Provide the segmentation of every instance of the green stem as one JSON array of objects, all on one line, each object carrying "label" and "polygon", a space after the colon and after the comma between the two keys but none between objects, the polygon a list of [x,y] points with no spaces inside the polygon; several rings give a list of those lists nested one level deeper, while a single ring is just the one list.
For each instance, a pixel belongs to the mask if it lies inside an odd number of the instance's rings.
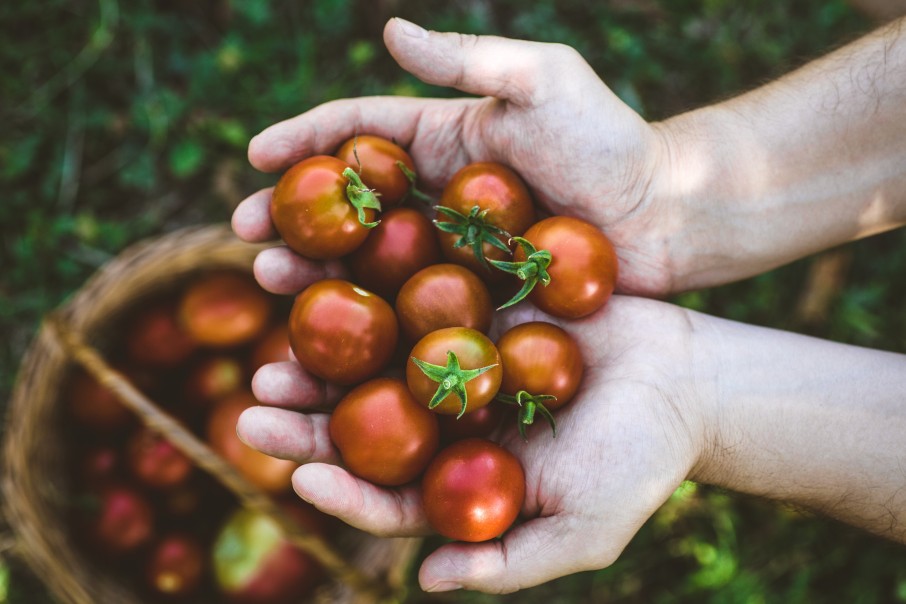
[{"label": "green stem", "polygon": [[533,424],[536,413],[540,414],[549,424],[552,430],[554,439],[556,436],[556,424],[553,416],[544,403],[557,400],[555,396],[551,395],[533,395],[524,390],[519,390],[515,396],[506,394],[498,394],[495,399],[506,404],[518,406],[519,408],[517,424],[518,430],[523,440],[527,441],[526,426]]},{"label": "green stem", "polygon": [[358,174],[350,167],[346,167],[342,173],[348,180],[346,191],[347,197],[349,201],[357,211],[359,222],[364,226],[368,228],[373,228],[378,225],[380,221],[367,222],[365,209],[372,209],[379,213],[382,208],[377,196],[373,190],[366,187]]},{"label": "green stem", "polygon": [[514,262],[490,260],[490,263],[500,270],[514,275],[524,282],[522,288],[512,298],[496,310],[501,310],[522,301],[534,288],[539,282],[546,287],[550,283],[551,278],[547,270],[552,260],[552,256],[549,250],[537,250],[531,242],[521,237],[514,237],[510,240],[517,242],[521,247],[526,256],[526,261]]},{"label": "green stem", "polygon": [[466,412],[468,403],[466,385],[470,381],[498,365],[494,364],[476,369],[462,369],[457,356],[453,351],[447,351],[447,361],[446,366],[435,365],[414,357],[410,357],[413,363],[430,379],[438,383],[438,387],[428,405],[428,409],[434,409],[451,394],[455,394],[460,400],[461,406],[457,419]]}]

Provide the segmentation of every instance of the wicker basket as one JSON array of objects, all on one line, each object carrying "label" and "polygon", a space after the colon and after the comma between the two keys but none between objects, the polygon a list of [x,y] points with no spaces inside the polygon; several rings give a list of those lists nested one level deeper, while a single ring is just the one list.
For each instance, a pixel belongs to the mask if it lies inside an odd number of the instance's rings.
[{"label": "wicker basket", "polygon": [[331,544],[306,534],[279,513],[272,500],[251,485],[109,367],[93,346],[103,346],[122,313],[151,295],[175,286],[198,272],[218,268],[231,268],[249,272],[259,248],[237,240],[226,225],[186,229],[135,245],[102,269],[42,327],[22,362],[8,412],[4,450],[3,511],[15,535],[17,550],[60,601],[75,604],[142,602],[136,593],[86,560],[69,539],[63,506],[67,496],[62,432],[58,402],[60,390],[75,362],[82,365],[121,397],[147,423],[161,430],[176,444],[235,493],[243,504],[270,512],[287,528],[296,544],[321,559],[335,580],[315,595],[317,600],[335,602],[363,602],[400,599],[406,573],[420,543],[414,539],[378,539],[352,529],[343,529]]}]

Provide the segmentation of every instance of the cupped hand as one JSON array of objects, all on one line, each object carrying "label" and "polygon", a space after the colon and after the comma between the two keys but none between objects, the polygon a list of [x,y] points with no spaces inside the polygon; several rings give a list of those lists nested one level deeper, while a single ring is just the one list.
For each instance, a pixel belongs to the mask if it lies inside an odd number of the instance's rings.
[{"label": "cupped hand", "polygon": [[[253,166],[265,171],[279,171],[309,156],[333,153],[347,138],[366,133],[393,138],[408,149],[418,167],[420,186],[438,192],[457,170],[473,161],[496,161],[514,168],[527,182],[539,201],[550,213],[583,217],[599,226],[614,241],[620,260],[619,292],[659,296],[673,288],[667,243],[677,222],[676,208],[657,193],[667,153],[663,135],[617,98],[574,49],[562,45],[520,41],[496,37],[430,32],[401,19],[391,19],[383,32],[387,48],[402,67],[429,84],[452,87],[481,97],[449,100],[393,97],[370,97],[332,101],[266,129],[251,141],[248,155]],[[235,232],[244,239],[261,242],[275,236],[268,212],[271,188],[255,193],[239,205],[232,219]],[[274,275],[307,266],[308,262],[284,251],[267,250],[255,271],[264,287],[276,292]]]},{"label": "cupped hand", "polygon": [[[576,572],[609,566],[641,526],[693,470],[704,448],[705,432],[700,405],[701,387],[693,374],[707,364],[692,341],[699,316],[662,302],[615,296],[602,311],[588,319],[560,324],[576,338],[583,352],[587,372],[575,399],[556,413],[558,428],[555,439],[544,421],[530,428],[527,443],[520,438],[514,423],[502,431],[499,440],[521,460],[526,473],[526,497],[520,522],[500,539],[478,544],[452,543],[441,546],[423,561],[418,578],[423,588],[432,592],[460,588],[492,592],[511,592]],[[376,486],[345,472],[327,433],[328,414],[260,407],[245,411],[237,429],[245,442],[267,453],[302,463],[292,479],[297,494],[318,508],[368,532],[386,537],[429,534],[417,484],[395,489]],[[331,396],[312,386],[297,367],[289,363],[267,366],[256,376],[255,391],[272,404],[305,410],[324,405]],[[537,311],[526,308],[500,315],[500,328],[530,320],[553,320]]]}]

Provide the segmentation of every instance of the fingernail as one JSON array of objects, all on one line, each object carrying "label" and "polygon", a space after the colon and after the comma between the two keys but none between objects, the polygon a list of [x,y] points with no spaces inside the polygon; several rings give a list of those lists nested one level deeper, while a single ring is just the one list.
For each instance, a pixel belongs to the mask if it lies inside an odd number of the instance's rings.
[{"label": "fingernail", "polygon": [[426,588],[424,591],[434,593],[441,592],[454,591],[452,590],[462,589],[462,586],[460,584],[453,582],[443,582],[443,581],[435,584]]},{"label": "fingernail", "polygon": [[428,37],[428,32],[423,28],[407,20],[397,17],[396,20],[403,33],[411,37],[424,39]]}]

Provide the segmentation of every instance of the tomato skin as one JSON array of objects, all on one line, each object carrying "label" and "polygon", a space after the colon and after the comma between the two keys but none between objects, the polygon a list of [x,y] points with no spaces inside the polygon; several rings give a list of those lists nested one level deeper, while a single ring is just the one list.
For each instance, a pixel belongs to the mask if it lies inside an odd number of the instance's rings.
[{"label": "tomato skin", "polygon": [[436,264],[423,269],[412,276],[401,288],[395,306],[401,330],[408,341],[416,341],[433,331],[448,327],[466,327],[486,333],[490,327],[494,310],[491,296],[483,281],[468,269],[456,264]]},{"label": "tomato skin", "polygon": [[[562,216],[554,216],[540,221],[527,230],[523,236],[539,250],[545,249],[551,252],[552,260],[547,270],[552,280],[547,287],[539,283],[528,296],[529,300],[543,311],[556,317],[574,319],[589,315],[604,305],[612,294],[617,280],[618,266],[616,253],[610,241],[597,227],[583,220]],[[514,261],[523,262],[527,258],[521,246],[514,253]]]},{"label": "tomato skin", "polygon": [[217,348],[227,348],[246,343],[259,336],[267,327],[273,309],[272,298],[258,286],[253,277],[247,274],[229,271],[218,271],[203,276],[188,286],[179,303],[179,320],[184,330],[199,344]]},{"label": "tomato skin", "polygon": [[371,135],[360,135],[345,142],[336,153],[336,157],[353,167],[359,173],[365,185],[377,191],[383,209],[395,208],[403,201],[410,189],[411,183],[396,162],[400,160],[410,171],[415,172],[415,165],[410,155],[401,147],[395,143],[382,137]]},{"label": "tomato skin", "polygon": [[197,344],[179,324],[178,317],[177,301],[167,299],[144,305],[130,319],[126,327],[125,341],[127,353],[131,361],[141,365],[163,368],[175,367],[186,361],[196,349]]},{"label": "tomato skin", "polygon": [[422,480],[423,503],[428,521],[432,528],[442,535],[459,541],[480,542],[499,536],[508,529],[517,518],[525,499],[525,475],[519,460],[510,452],[493,442],[474,438],[456,442],[441,451],[429,465]]},{"label": "tomato skin", "polygon": [[[448,350],[455,353],[462,369],[476,369],[492,365],[496,366],[466,383],[468,404],[466,412],[472,412],[488,404],[498,392],[502,377],[502,371],[500,355],[493,343],[482,332],[462,327],[450,327],[431,332],[416,343],[409,356],[406,366],[406,378],[408,386],[418,402],[427,407],[437,389],[439,384],[428,378],[416,364],[412,361],[412,357],[435,365],[446,366]],[[434,408],[434,412],[449,415],[456,415],[460,413],[461,403],[457,396],[451,393]]]},{"label": "tomato skin", "polygon": [[[501,164],[492,162],[476,162],[465,166],[453,175],[443,190],[439,205],[453,209],[465,215],[476,205],[488,211],[486,218],[489,223],[504,230],[512,236],[522,235],[536,220],[536,214],[530,193],[521,178],[511,169]],[[454,247],[460,235],[440,232],[439,237],[444,257],[449,261],[466,267],[485,279],[499,280],[502,274],[495,270],[490,271],[477,260],[470,246]],[[485,242],[482,247],[485,257],[497,260],[508,260],[506,253]],[[435,217],[441,221],[449,221],[441,212]]]},{"label": "tomato skin", "polygon": [[[349,253],[361,245],[370,230],[359,222],[357,211],[349,201],[346,194],[348,179],[341,174],[350,165],[337,158],[328,156],[314,156],[301,161],[289,169],[281,178],[274,189],[270,209],[270,215],[276,229],[288,246],[304,257],[317,260],[336,259]],[[367,223],[374,220],[374,211],[366,208],[365,215]]]},{"label": "tomato skin", "polygon": [[294,355],[302,367],[314,375],[331,382],[344,385],[356,384],[376,375],[392,358],[398,339],[398,323],[392,307],[380,297],[343,280],[327,279],[312,284],[297,296],[290,315],[290,342]]},{"label": "tomato skin", "polygon": [[575,340],[564,330],[558,326],[544,322],[530,322],[515,326],[501,336],[497,344],[503,364],[503,378],[500,391],[513,396],[522,389],[533,395],[552,395],[557,399],[543,403],[550,410],[560,408],[572,399],[578,389],[584,373],[582,354]]},{"label": "tomato skin", "polygon": [[329,420],[329,432],[332,441],[339,451],[347,469],[357,476],[379,485],[396,486],[406,484],[420,475],[437,451],[439,439],[437,416],[418,403],[401,380],[387,378],[378,378],[360,385],[348,393],[337,405]]},{"label": "tomato skin", "polygon": [[411,208],[395,208],[382,214],[380,224],[372,230],[363,244],[348,257],[347,262],[356,283],[392,301],[406,281],[420,270],[440,261],[440,251],[434,225],[420,212]]}]

